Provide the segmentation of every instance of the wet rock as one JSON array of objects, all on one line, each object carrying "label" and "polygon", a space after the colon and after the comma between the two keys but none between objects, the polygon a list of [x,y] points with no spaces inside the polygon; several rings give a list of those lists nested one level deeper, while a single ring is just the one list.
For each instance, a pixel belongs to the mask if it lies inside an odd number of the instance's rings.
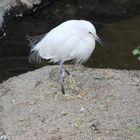
[{"label": "wet rock", "polygon": [[[58,4],[57,5],[60,7],[64,8],[66,13],[65,13],[64,12],[61,16],[65,15],[67,13],[68,14],[73,15],[77,13],[79,13],[80,9],[82,9],[84,13],[84,11],[89,11],[93,14],[108,16],[125,16],[129,13],[133,11],[140,6],[140,1],[138,0],[123,0],[119,1],[115,0],[105,0],[107,1],[101,0],[74,0],[70,1],[66,0],[63,1],[63,0],[58,1],[58,2],[54,0],[18,0],[20,1],[14,0],[3,0],[1,1],[0,2],[0,27],[2,27],[2,24],[4,20],[4,16],[5,16],[5,20],[11,19],[13,17],[21,17],[26,13],[31,14],[31,13],[36,11],[36,10],[46,6],[53,2]],[[59,12],[61,10],[59,9],[53,11]],[[64,5],[67,5],[67,9],[65,9]],[[54,9],[52,5],[52,9]],[[63,4],[63,7],[62,6]],[[30,10],[31,9],[33,10]]]},{"label": "wet rock", "polygon": [[[36,8],[32,8],[42,3],[43,6],[43,3],[44,5],[43,0],[1,0],[0,3],[0,27],[2,27],[2,23],[4,22],[4,17],[5,19],[6,20],[11,19],[13,17],[22,17],[24,13],[31,9],[33,9],[33,12],[37,11],[36,10]],[[47,3],[51,0],[46,0],[45,4],[46,3]]]}]

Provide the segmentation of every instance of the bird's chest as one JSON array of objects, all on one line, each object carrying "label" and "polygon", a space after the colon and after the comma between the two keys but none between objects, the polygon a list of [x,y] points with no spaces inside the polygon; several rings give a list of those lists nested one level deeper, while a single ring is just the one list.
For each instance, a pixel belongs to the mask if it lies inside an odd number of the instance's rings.
[{"label": "bird's chest", "polygon": [[83,60],[84,61],[88,58],[89,58],[93,51],[95,47],[95,40],[91,39],[93,38],[80,36],[76,39],[75,44],[73,41],[73,49],[71,50],[70,57],[72,57],[78,60],[79,61]]}]

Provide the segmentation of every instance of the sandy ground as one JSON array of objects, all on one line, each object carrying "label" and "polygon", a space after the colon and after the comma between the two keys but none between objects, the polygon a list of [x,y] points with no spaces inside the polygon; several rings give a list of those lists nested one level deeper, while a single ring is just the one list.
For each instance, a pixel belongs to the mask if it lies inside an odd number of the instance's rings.
[{"label": "sandy ground", "polygon": [[140,140],[140,135],[136,131],[136,127],[140,127],[140,71],[133,71],[106,69],[90,69],[83,67],[66,66],[74,77],[78,87],[78,92],[72,83],[71,84],[67,76],[65,80],[66,95],[61,95],[60,88],[58,70],[58,66],[47,66],[32,72],[29,72],[16,77],[11,78],[0,85],[0,140],[132,140],[130,139]]}]

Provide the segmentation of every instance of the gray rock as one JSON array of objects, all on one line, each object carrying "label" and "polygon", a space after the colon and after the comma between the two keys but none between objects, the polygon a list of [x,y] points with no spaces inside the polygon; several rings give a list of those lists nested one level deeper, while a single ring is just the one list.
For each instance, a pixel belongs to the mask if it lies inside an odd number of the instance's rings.
[{"label": "gray rock", "polygon": [[65,79],[65,83],[66,95],[61,95],[60,88],[58,70],[58,66],[49,66],[11,78],[0,85],[0,104],[1,108],[0,115],[0,120],[6,135],[8,134],[10,140],[39,140],[37,139],[46,140],[74,140],[72,139],[83,140],[127,140],[132,138],[140,138],[140,135],[135,132],[135,128],[139,127],[140,121],[140,71],[115,70],[113,69],[91,69],[83,67],[70,65],[65,67],[70,71],[74,78],[79,89],[78,91],[70,84],[68,76]]},{"label": "gray rock", "polygon": [[[3,22],[3,18],[6,12],[10,11],[12,8],[20,7],[24,5],[25,6],[28,8],[31,8],[35,5],[40,4],[41,0],[1,0],[0,3],[0,27],[1,27]],[[20,14],[19,16],[21,16]],[[22,14],[22,11],[21,12]]]},{"label": "gray rock", "polygon": [[[7,15],[10,15],[9,11],[11,11],[16,14],[14,17],[18,17],[16,16],[22,17],[25,11],[32,9],[35,5],[36,7],[34,10],[33,8],[33,12],[36,11],[37,7],[37,5],[39,5],[42,7],[45,7],[40,5],[46,5],[47,5],[47,3],[55,2],[58,7],[59,7],[58,10],[56,5],[56,8],[52,6],[52,13],[55,13],[63,9],[66,13],[62,13],[61,16],[65,16],[67,14],[67,18],[70,17],[69,14],[72,16],[73,15],[75,15],[76,18],[78,13],[78,15],[80,15],[84,14],[81,12],[85,12],[85,17],[87,16],[86,14],[94,14],[106,17],[111,16],[126,16],[128,13],[136,11],[140,5],[140,1],[138,0],[115,0],[105,0],[107,1],[101,0],[80,0],[74,1],[76,0],[66,1],[58,1],[58,2],[54,0],[1,0],[0,3],[0,27],[1,27],[4,20],[3,18],[7,12]],[[65,4],[67,5],[65,10]]]}]

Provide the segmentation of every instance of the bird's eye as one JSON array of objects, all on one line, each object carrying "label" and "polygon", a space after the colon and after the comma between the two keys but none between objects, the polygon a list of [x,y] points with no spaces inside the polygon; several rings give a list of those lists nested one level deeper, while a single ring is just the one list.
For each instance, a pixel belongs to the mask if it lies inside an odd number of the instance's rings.
[{"label": "bird's eye", "polygon": [[89,34],[92,34],[90,31]]}]

